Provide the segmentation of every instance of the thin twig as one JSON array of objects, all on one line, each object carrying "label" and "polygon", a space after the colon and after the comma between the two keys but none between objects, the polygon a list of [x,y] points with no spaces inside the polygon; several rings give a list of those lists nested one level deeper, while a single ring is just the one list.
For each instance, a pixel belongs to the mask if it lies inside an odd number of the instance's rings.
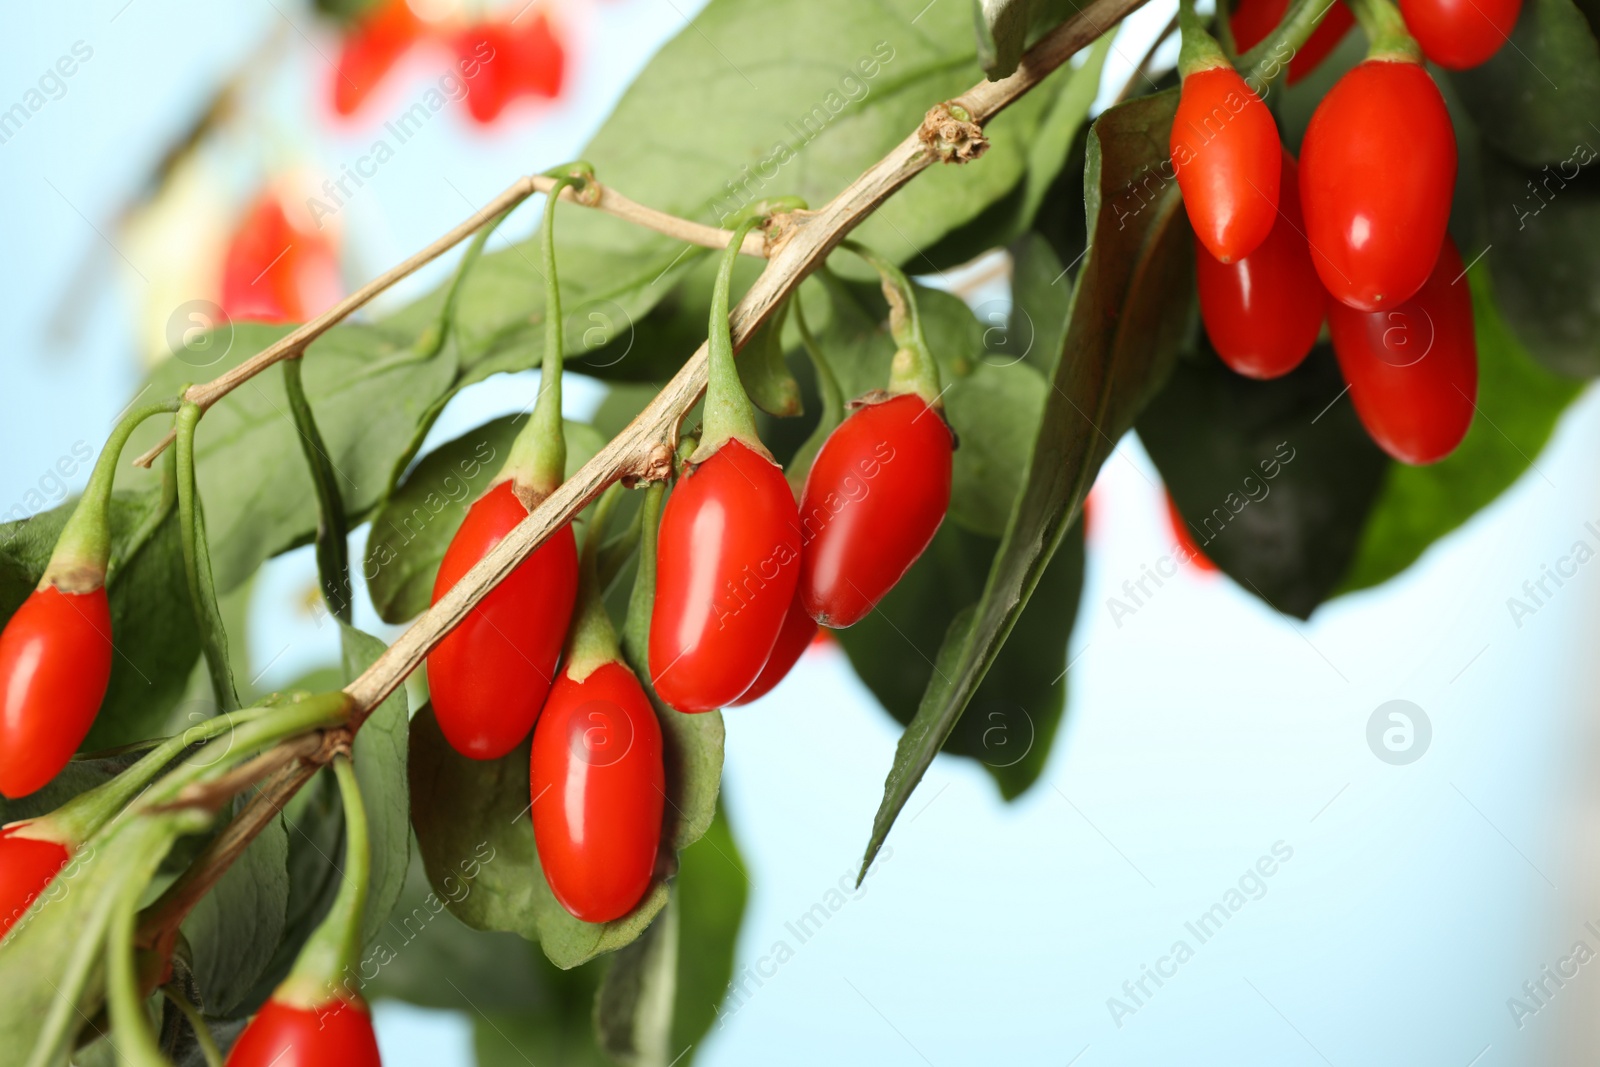
[{"label": "thin twig", "polygon": [[[212,381],[188,387],[183,398],[195,402],[203,413],[239,386],[280,361],[301,355],[310,344],[377,296],[466,239],[484,225],[536,193],[547,191],[556,179],[542,175],[520,177],[477,212],[430,245],[361,287],[326,311]],[[689,243],[723,249],[732,235],[730,231],[682,219],[637,203],[597,182],[598,199],[578,198],[569,187],[562,192],[562,199],[589,206]],[[147,468],[176,437],[170,430],[158,443],[133,461],[134,465]],[[760,258],[767,254],[763,236],[757,233],[746,238],[740,252]]]}]

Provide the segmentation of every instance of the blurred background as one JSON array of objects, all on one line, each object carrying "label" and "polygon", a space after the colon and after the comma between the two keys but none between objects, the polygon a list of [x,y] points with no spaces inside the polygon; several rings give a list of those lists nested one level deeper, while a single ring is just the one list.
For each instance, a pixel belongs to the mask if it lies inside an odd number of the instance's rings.
[{"label": "blurred background", "polygon": [[[1583,567],[1529,616],[1507,606],[1579,541],[1600,545],[1600,407],[1585,393],[1512,489],[1389,584],[1326,604],[1304,625],[1275,614],[1214,571],[1188,565],[1130,614],[1109,603],[1175,543],[1159,476],[1132,434],[1106,464],[1092,498],[1086,586],[1068,660],[1069,711],[1038,784],[1008,804],[976,763],[941,756],[917,791],[870,878],[803,943],[789,925],[854,875],[900,731],[828,642],[816,645],[771,696],[727,714],[726,810],[749,877],[734,974],[742,990],[683,1063],[1397,1064],[1494,1065],[1588,1062],[1600,993],[1600,877],[1593,858],[1596,568]],[[587,0],[465,9],[450,0],[420,0],[355,51],[334,22],[298,0],[212,5],[164,0],[16,5],[0,38],[0,106],[45,86],[44,103],[0,142],[0,293],[6,326],[0,410],[0,508],[9,520],[54,506],[85,482],[87,463],[153,363],[214,312],[302,319],[462,220],[515,177],[576,157],[639,68],[703,6],[696,0]],[[309,547],[273,560],[247,593],[251,673],[268,689],[338,661],[338,633],[314,612],[315,568]],[[464,994],[449,1007],[376,1004],[386,1064],[472,1065],[493,1022]],[[446,81],[475,24],[496,15],[538,59],[527,82],[453,99]],[[494,378],[457,396],[423,448],[529,403],[538,381],[530,374]],[[1112,100],[1176,7],[1156,0],[1123,26],[1106,64],[1098,108]],[[936,281],[988,312],[1009,302],[1007,263],[990,261]],[[388,124],[422,100],[432,116],[380,161],[372,153]],[[437,286],[456,262],[451,254],[386,295],[379,311]],[[393,62],[371,93],[355,93],[340,64]],[[1019,758],[1035,741],[1025,720],[995,740],[996,761]],[[555,1063],[505,1032],[492,1063]],[[1190,926],[1232,894],[1246,902],[1200,938]],[[573,381],[568,414],[585,418],[602,392]],[[538,213],[517,214],[490,247],[527,235]],[[264,273],[273,278],[269,307],[239,302]],[[395,632],[358,601],[356,625],[391,638]],[[295,237],[288,262],[261,255]],[[75,73],[40,81],[66,55]]]}]

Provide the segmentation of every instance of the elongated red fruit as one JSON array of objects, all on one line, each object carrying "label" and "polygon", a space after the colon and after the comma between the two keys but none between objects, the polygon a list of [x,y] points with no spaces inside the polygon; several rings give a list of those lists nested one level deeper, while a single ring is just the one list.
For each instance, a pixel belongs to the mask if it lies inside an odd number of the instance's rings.
[{"label": "elongated red fruit", "polygon": [[104,586],[87,593],[67,593],[51,586],[31,593],[0,633],[0,793],[13,799],[37,791],[62,770],[88,734],[102,702],[110,677],[113,648],[109,603]]},{"label": "elongated red fruit", "polygon": [[799,578],[800,534],[795,500],[779,466],[734,438],[684,476],[668,498],[659,531],[657,586],[651,621],[649,658],[653,684],[662,701],[681,711],[698,712],[727,706],[741,697],[758,678],[774,647]]},{"label": "elongated red fruit", "polygon": [[26,823],[0,828],[0,938],[3,938],[70,860],[70,852],[64,844],[56,841],[20,835],[26,828]]},{"label": "elongated red fruit", "polygon": [[1431,276],[1410,301],[1384,312],[1363,312],[1337,305],[1329,308],[1332,340],[1358,416],[1374,441],[1394,458],[1414,466],[1436,462],[1451,453],[1467,433],[1473,417],[1478,375],[1471,295],[1456,245],[1446,236]]},{"label": "elongated red fruit", "polygon": [[755,682],[734,704],[743,705],[751,703],[773,689],[792,669],[807,649],[818,636],[819,626],[806,610],[797,587],[771,655]]},{"label": "elongated red fruit", "polygon": [[[576,598],[578,573],[576,547],[570,524],[556,532],[484,598],[428,656],[428,684],[440,730],[459,753],[474,759],[493,759],[505,755],[527,737],[550,690]],[[529,513],[506,480],[498,484],[473,504],[442,559],[434,587],[435,603]]]},{"label": "elongated red fruit", "polygon": [[384,0],[361,17],[345,36],[335,66],[333,81],[333,102],[335,111],[342,116],[349,116],[359,109],[389,71],[420,37],[423,27],[406,0]]},{"label": "elongated red fruit", "polygon": [[1202,573],[1214,573],[1218,571],[1216,564],[1207,557],[1194,540],[1192,533],[1170,492],[1165,493],[1168,518],[1175,539],[1180,561],[1189,564]]},{"label": "elongated red fruit", "polygon": [[1493,56],[1507,42],[1520,14],[1522,0],[1400,0],[1399,6],[1407,27],[1428,59],[1448,69],[1463,70],[1480,65]]},{"label": "elongated red fruit", "polygon": [[1246,256],[1265,240],[1275,223],[1279,195],[1281,146],[1271,113],[1238,73],[1227,65],[1193,72],[1183,79],[1181,95],[1170,137],[1171,157],[1188,216],[1198,239],[1214,257],[1226,263]]},{"label": "elongated red fruit", "polygon": [[1279,217],[1267,239],[1251,254],[1231,264],[1222,263],[1196,244],[1197,285],[1203,321],[1214,350],[1231,369],[1250,378],[1269,379],[1285,375],[1299,365],[1314,344],[1326,314],[1327,296],[1313,264],[1305,236],[1299,200],[1296,163],[1284,149],[1281,162]]},{"label": "elongated red fruit", "polygon": [[1300,160],[1301,203],[1315,266],[1328,292],[1337,300],[1361,311],[1376,311],[1399,306],[1420,289],[1435,264],[1448,221],[1457,166],[1457,149],[1451,121],[1438,88],[1420,64],[1394,59],[1368,59],[1343,76],[1316,108],[1304,137]]},{"label": "elongated red fruit", "polygon": [[543,12],[530,15],[526,25],[519,26],[514,20],[516,75],[518,87],[521,92],[538,97],[553,99],[560,95],[564,80],[565,64],[565,50],[555,34],[547,17]]},{"label": "elongated red fruit", "polygon": [[800,571],[800,595],[808,613],[825,627],[845,628],[865,617],[920,556],[934,536],[948,509],[955,438],[941,415],[917,395],[905,394],[858,406],[828,438],[814,461],[802,495],[801,519],[804,542]]},{"label": "elongated red fruit", "polygon": [[[1287,77],[1288,85],[1296,84],[1314,70],[1339,44],[1354,24],[1353,12],[1341,1],[1331,7],[1308,39],[1290,58]],[[1241,55],[1261,42],[1281,23],[1287,11],[1289,0],[1241,0],[1229,19],[1237,50]]]},{"label": "elongated red fruit", "polygon": [[533,825],[540,863],[553,893],[567,911],[585,922],[606,922],[627,914],[643,897],[651,884],[661,837],[665,787],[661,729],[655,713],[638,680],[623,663],[608,660],[579,681],[564,671],[555,685],[534,734],[530,762]]},{"label": "elongated red fruit", "polygon": [[274,999],[268,1001],[240,1034],[226,1060],[227,1067],[380,1067],[381,1061],[371,1019],[365,1005],[354,999],[337,998],[316,1008],[298,1008]]},{"label": "elongated red fruit", "polygon": [[475,71],[467,80],[466,106],[471,117],[482,126],[493,123],[518,92],[518,73],[516,60],[517,38],[513,28],[498,22],[485,22],[463,29],[454,40],[455,51],[464,68]]}]

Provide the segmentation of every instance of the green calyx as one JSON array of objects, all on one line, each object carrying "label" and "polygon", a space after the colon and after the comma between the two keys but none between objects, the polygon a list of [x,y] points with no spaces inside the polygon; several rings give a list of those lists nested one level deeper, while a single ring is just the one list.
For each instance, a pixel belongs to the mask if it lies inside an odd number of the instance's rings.
[{"label": "green calyx", "polygon": [[883,292],[890,308],[890,330],[897,347],[891,367],[887,390],[890,395],[915,394],[936,410],[942,410],[940,377],[937,365],[926,343],[913,288],[908,278],[898,267],[875,252],[854,241],[846,240],[841,245],[859,256],[879,273]]},{"label": "green calyx", "polygon": [[1179,0],[1179,20],[1181,39],[1178,68],[1182,78],[1207,70],[1232,67],[1217,40],[1207,30],[1195,10],[1194,0]]},{"label": "green calyx", "polygon": [[113,430],[97,460],[84,493],[62,530],[50,559],[37,587],[40,591],[52,586],[64,592],[82,594],[100,588],[104,583],[110,552],[109,509],[117,465],[124,447],[135,429],[147,419],[158,414],[177,411],[181,402],[176,397],[137,408],[124,417]]},{"label": "green calyx", "polygon": [[552,173],[556,180],[547,193],[541,233],[541,269],[545,279],[544,348],[539,391],[531,417],[514,441],[505,464],[494,483],[511,480],[515,494],[530,510],[559,486],[565,477],[566,448],[562,422],[562,380],[564,336],[554,238],[555,207],[564,189],[571,187],[579,193],[595,186],[592,168],[588,164],[576,163]]},{"label": "green calyx", "polygon": [[1389,0],[1349,0],[1349,5],[1369,42],[1367,59],[1419,63],[1423,60],[1420,47],[1408,31],[1401,13]]},{"label": "green calyx", "polygon": [[332,760],[344,810],[346,833],[346,851],[339,889],[324,921],[311,933],[287,978],[273,992],[274,1001],[311,1011],[339,1000],[355,999],[357,991],[344,985],[358,963],[362,947],[362,920],[366,905],[370,878],[370,848],[367,818],[357,779],[349,757],[341,754]]},{"label": "green calyx", "polygon": [[621,484],[614,483],[602,495],[591,518],[580,557],[579,586],[576,614],[568,634],[564,671],[567,676],[580,684],[599,666],[622,659],[617,633],[604,604],[604,590],[599,574],[598,559],[600,546],[622,491]]},{"label": "green calyx", "polygon": [[729,318],[731,274],[745,236],[759,225],[761,219],[747,213],[734,229],[732,238],[723,252],[714,286],[708,329],[708,374],[700,443],[690,460],[691,465],[703,462],[730,440],[738,440],[759,454],[770,457],[757,432],[753,407],[743,387],[734,359]]}]

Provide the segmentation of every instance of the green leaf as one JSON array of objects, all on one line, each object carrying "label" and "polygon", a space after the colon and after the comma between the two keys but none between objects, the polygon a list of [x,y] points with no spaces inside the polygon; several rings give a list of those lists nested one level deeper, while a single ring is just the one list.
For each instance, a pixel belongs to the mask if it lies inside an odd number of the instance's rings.
[{"label": "green leaf", "polygon": [[977,34],[979,63],[991,81],[1003,79],[1015,71],[1025,47],[1036,0],[972,0]]},{"label": "green leaf", "polygon": [[[208,411],[196,434],[197,474],[211,545],[211,561],[218,592],[227,592],[247,579],[266,558],[312,540],[317,528],[317,502],[280,374],[260,374]],[[303,371],[306,394],[322,426],[325,446],[352,526],[381,500],[397,460],[409,446],[424,412],[451,387],[457,369],[451,345],[429,361],[407,362],[400,359],[413,337],[389,328],[347,324],[331,331],[309,347]],[[231,348],[220,362],[204,370],[218,375],[288,332],[288,327],[236,323]],[[171,359],[155,370],[149,382],[151,395],[172,394],[197,375],[193,366]],[[130,456],[152,444],[167,428],[152,419],[134,435]]]},{"label": "green leaf", "polygon": [[953,624],[935,658],[936,668],[914,718],[899,743],[863,862],[863,871],[879,850],[895,819],[991,667],[1081,505],[1101,464],[1165,375],[1192,322],[1192,246],[1174,183],[1161,178],[1177,91],[1132,100],[1104,113],[1091,129],[1086,166],[1086,208],[1093,241],[1073,295],[1063,354],[1052,369],[1052,385],[1024,484],[981,595],[970,612]]},{"label": "green leaf", "polygon": [[[1512,333],[1543,366],[1561,375],[1586,378],[1600,375],[1600,167],[1592,164],[1600,155],[1600,130],[1561,162],[1538,171],[1521,169],[1486,149],[1480,156],[1489,249],[1483,260],[1492,280],[1499,309]],[[1579,164],[1591,164],[1580,173]]]},{"label": "green leaf", "polygon": [[[1043,764],[1065,707],[1067,647],[1077,613],[1083,575],[1082,531],[1070,535],[1044,572],[1034,598],[970,703],[971,713],[963,717],[945,741],[942,750],[976,760],[992,775],[1006,800],[1013,799],[1031,786]],[[935,671],[933,659],[958,616],[966,619],[981,594],[998,541],[967,532],[947,522],[920,559],[868,617],[835,634],[857,674],[887,711],[903,725],[912,722]]]},{"label": "green leaf", "polygon": [[1462,444],[1445,460],[1424,468],[1392,464],[1340,593],[1373,586],[1403,571],[1431,545],[1495,499],[1529,469],[1551,435],[1562,412],[1580,392],[1581,384],[1555,377],[1537,365],[1510,334],[1497,311],[1487,274],[1480,263],[1467,273],[1472,287],[1479,366],[1478,410]]},{"label": "green leaf", "polygon": [[1583,15],[1570,0],[1524,0],[1518,21],[1507,42],[1488,61],[1470,70],[1450,73],[1450,78],[1483,138],[1521,164],[1536,168],[1568,159],[1577,145],[1592,142],[1596,132],[1590,124],[1600,113],[1600,46]]},{"label": "green leaf", "polygon": [[[428,608],[439,563],[471,505],[484,492],[499,471],[526,416],[520,415],[499,417],[439,446],[418,462],[375,515],[369,532],[364,565],[369,594],[381,619],[395,624],[407,621]],[[566,421],[567,471],[569,476],[597,453],[607,442],[590,426]]]},{"label": "green leaf", "polygon": [[[83,747],[91,751],[116,747],[157,736],[185,689],[189,673],[200,651],[182,559],[175,508],[163,505],[159,491],[147,493],[115,493],[110,510],[111,564],[107,587],[116,653],[105,699]],[[0,626],[12,615],[38,583],[58,535],[76,503],[71,501],[52,510],[0,527]]]},{"label": "green leaf", "polygon": [[673,891],[682,950],[678,953],[671,1049],[672,1055],[699,1044],[712,1025],[733,974],[736,950],[751,883],[724,807],[719,805],[716,816],[700,840],[682,850],[680,871]]},{"label": "green leaf", "polygon": [[[355,735],[351,758],[367,816],[371,858],[369,893],[362,924],[364,941],[371,943],[384,928],[404,886],[409,862],[410,828],[407,745],[410,732],[405,688],[401,685],[372,712]],[[342,667],[347,681],[353,681],[388,648],[382,640],[340,623]]]},{"label": "green leaf", "polygon": [[993,323],[986,333],[985,348],[993,361],[1024,360],[1047,374],[1061,352],[1073,286],[1050,242],[1042,235],[1030,231],[1012,246],[1012,306],[1003,330],[997,335]]},{"label": "green leaf", "polygon": [[[287,868],[288,834],[281,816],[271,820],[186,918],[181,928],[192,952],[192,973],[201,990],[206,1014],[226,1018],[247,1014],[257,1005],[247,1003],[248,995],[270,965],[284,933],[290,888]],[[234,1012],[244,1002],[244,1012]]]},{"label": "green leaf", "polygon": [[[566,970],[627,944],[640,935],[666,903],[667,885],[657,882],[631,914],[610,923],[592,924],[575,919],[557,901],[544,878],[530,825],[529,740],[501,760],[475,761],[456,753],[440,732],[431,707],[425,705],[412,720],[410,777],[413,824],[429,880],[459,920],[478,929],[511,931],[540,944],[550,961]],[[675,784],[669,772],[669,800],[676,800]],[[451,886],[464,886],[467,891],[456,899]]]},{"label": "green leaf", "polygon": [[628,1067],[666,1067],[671,1058],[670,1046],[679,952],[679,927],[677,910],[672,899],[640,937],[616,953],[595,997],[594,1016],[598,1044],[613,1060]]},{"label": "green leaf", "polygon": [[[1295,372],[1273,381],[1253,381],[1231,371],[1205,346],[1195,358],[1180,361],[1165,386],[1137,420],[1138,433],[1187,523],[1189,535],[1214,564],[1274,609],[1304,619],[1331,594],[1346,573],[1391,462],[1369,439],[1352,406],[1341,398],[1345,388],[1331,348],[1319,346]],[[1150,561],[1160,575],[1177,568],[1177,552],[1169,552],[1172,562]],[[1114,588],[1111,594],[1136,610],[1136,600]]]}]

